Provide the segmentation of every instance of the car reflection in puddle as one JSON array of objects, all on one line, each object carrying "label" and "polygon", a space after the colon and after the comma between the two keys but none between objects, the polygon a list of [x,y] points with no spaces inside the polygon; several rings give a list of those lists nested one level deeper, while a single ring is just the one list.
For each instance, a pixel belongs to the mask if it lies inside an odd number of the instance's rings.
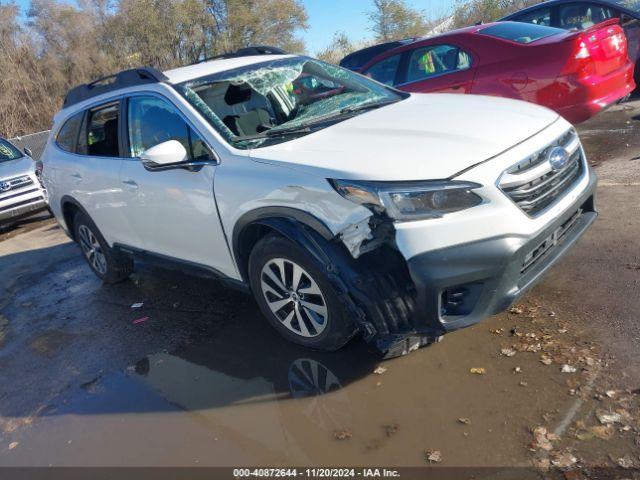
[{"label": "car reflection in puddle", "polygon": [[273,452],[289,453],[299,448],[299,454],[305,455],[312,446],[307,444],[314,436],[311,431],[323,431],[322,438],[330,438],[334,432],[350,425],[353,416],[347,385],[370,374],[379,360],[379,356],[367,350],[363,342],[357,341],[337,352],[325,353],[306,350],[286,342],[268,332],[238,342],[228,331],[216,340],[190,346],[180,351],[150,355],[135,365],[135,376],[171,404],[196,416],[199,423],[216,432],[224,431],[226,439],[252,446],[260,450],[266,447]]}]

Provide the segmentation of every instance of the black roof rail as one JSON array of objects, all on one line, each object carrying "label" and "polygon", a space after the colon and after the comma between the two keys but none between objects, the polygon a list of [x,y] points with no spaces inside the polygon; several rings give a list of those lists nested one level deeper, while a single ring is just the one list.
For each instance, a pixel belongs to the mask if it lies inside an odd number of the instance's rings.
[{"label": "black roof rail", "polygon": [[112,91],[127,87],[145,84],[163,82],[169,80],[163,73],[152,67],[141,67],[122,71],[118,73],[98,79],[90,83],[80,85],[73,88],[67,93],[63,105],[63,109],[93,97]]},{"label": "black roof rail", "polygon": [[212,60],[233,58],[258,55],[285,55],[289,53],[277,47],[262,45],[257,45],[255,46],[250,46],[241,48],[233,52],[229,52],[214,56],[205,58],[194,63],[196,64]]}]

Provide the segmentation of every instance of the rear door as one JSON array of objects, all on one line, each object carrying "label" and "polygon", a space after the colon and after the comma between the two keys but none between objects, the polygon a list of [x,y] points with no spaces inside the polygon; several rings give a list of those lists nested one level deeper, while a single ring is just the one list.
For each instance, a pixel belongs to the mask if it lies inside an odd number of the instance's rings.
[{"label": "rear door", "polygon": [[471,54],[457,46],[449,44],[424,46],[404,52],[396,87],[407,92],[437,92],[460,93],[471,93],[474,76],[473,59]]},{"label": "rear door", "polygon": [[53,191],[58,193],[55,200],[59,201],[62,194],[71,196],[84,208],[109,243],[117,242],[127,235],[126,225],[123,221],[123,192],[120,187],[119,174],[123,160],[120,145],[120,100],[114,100],[75,114],[66,121],[57,133],[54,142],[55,147],[48,155],[57,157],[45,166],[45,171],[52,168]]}]

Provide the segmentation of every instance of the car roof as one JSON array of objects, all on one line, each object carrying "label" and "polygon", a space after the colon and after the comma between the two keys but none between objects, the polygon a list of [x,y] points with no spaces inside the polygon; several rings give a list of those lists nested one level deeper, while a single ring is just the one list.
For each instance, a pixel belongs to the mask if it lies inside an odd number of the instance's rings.
[{"label": "car roof", "polygon": [[620,0],[548,0],[520,10],[519,10],[500,19],[500,21],[507,21],[518,15],[532,12],[544,7],[572,3],[593,3],[611,6],[612,7],[625,12],[632,16],[636,17],[640,17],[640,12],[634,10],[624,6]]},{"label": "car roof", "polygon": [[168,83],[177,84],[198,78],[259,63],[286,58],[294,58],[296,55],[256,55],[231,58],[223,58],[206,61],[170,70],[163,72],[168,79]]},{"label": "car roof", "polygon": [[[404,51],[412,46],[419,46],[422,42],[431,41],[445,40],[448,38],[461,35],[474,34],[496,23],[493,23],[481,24],[457,29],[430,36],[417,37],[411,41],[403,44],[392,49],[387,50],[369,59],[366,63],[362,65],[361,70],[376,63],[380,60]],[[502,40],[495,36],[496,40]]]}]

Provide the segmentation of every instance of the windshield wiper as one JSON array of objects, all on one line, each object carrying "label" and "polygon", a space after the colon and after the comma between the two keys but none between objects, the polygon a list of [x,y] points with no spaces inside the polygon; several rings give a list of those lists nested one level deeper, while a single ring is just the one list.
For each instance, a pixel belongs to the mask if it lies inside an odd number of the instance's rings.
[{"label": "windshield wiper", "polygon": [[311,133],[313,128],[334,120],[337,120],[343,116],[362,111],[372,109],[379,108],[400,101],[396,99],[378,102],[369,102],[357,105],[344,107],[338,112],[317,117],[312,121],[302,123],[298,125],[285,128],[280,128],[276,127],[256,135],[238,136],[233,137],[233,141],[246,141],[264,139],[271,137],[293,135],[303,133]]},{"label": "windshield wiper", "polygon": [[299,133],[311,133],[311,126],[303,125],[283,129],[275,130],[268,130],[259,134],[253,135],[239,136],[235,136],[231,139],[234,141],[246,141],[253,140],[264,139],[272,137],[283,136],[291,135]]}]

